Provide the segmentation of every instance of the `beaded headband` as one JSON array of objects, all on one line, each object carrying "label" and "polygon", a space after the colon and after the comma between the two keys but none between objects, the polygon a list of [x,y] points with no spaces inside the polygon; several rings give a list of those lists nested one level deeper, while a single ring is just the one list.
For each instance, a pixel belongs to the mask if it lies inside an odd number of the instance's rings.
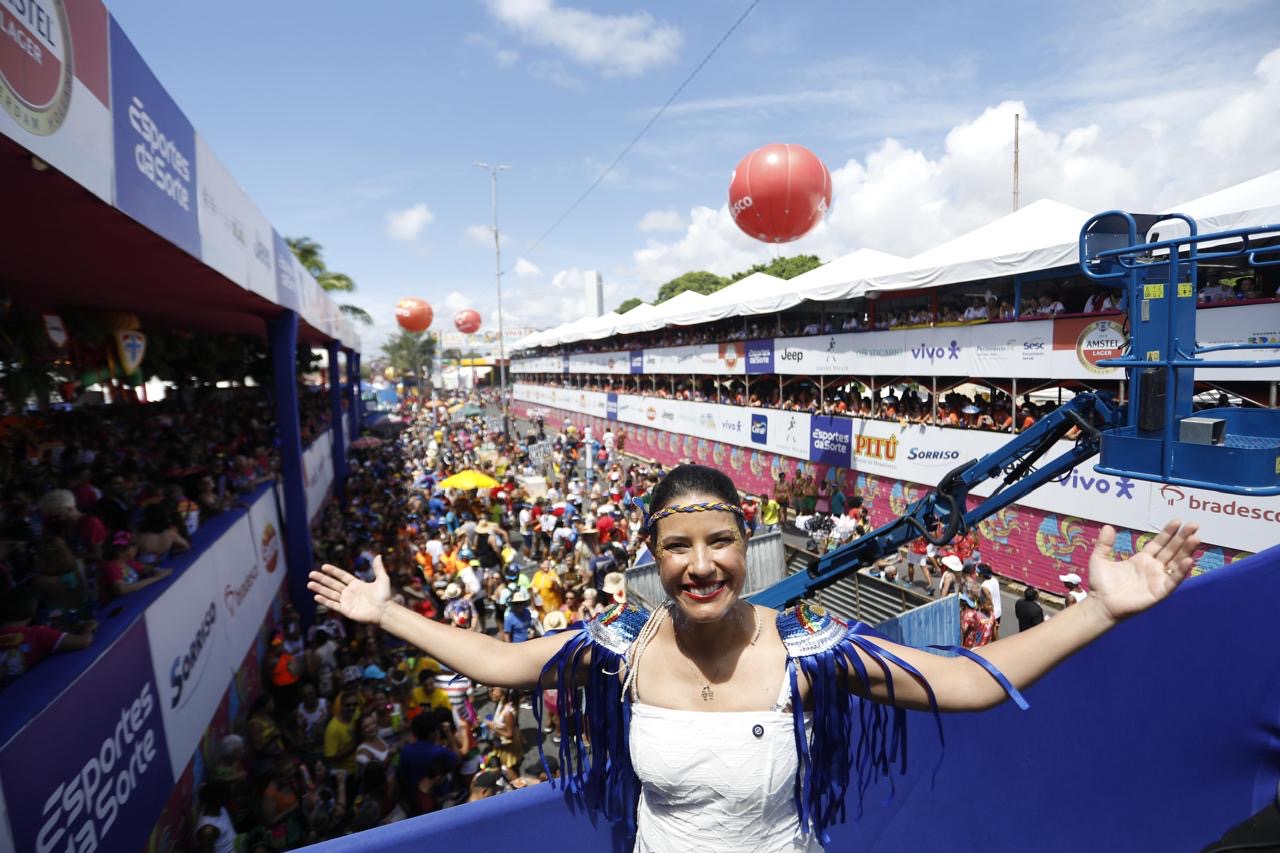
[{"label": "beaded headband", "polygon": [[648,516],[645,525],[646,530],[652,531],[658,521],[663,518],[676,513],[690,513],[710,511],[725,511],[736,515],[741,518],[745,515],[739,505],[719,502],[709,502],[684,505],[670,505]]}]

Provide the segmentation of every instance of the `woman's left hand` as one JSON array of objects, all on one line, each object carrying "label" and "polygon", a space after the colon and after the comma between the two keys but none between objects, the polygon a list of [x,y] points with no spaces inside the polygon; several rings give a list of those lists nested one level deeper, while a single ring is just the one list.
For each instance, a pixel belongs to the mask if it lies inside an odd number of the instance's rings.
[{"label": "woman's left hand", "polygon": [[1108,525],[1102,528],[1089,561],[1090,596],[1096,598],[1114,621],[1119,621],[1149,608],[1171,594],[1190,573],[1194,563],[1192,554],[1200,545],[1196,523],[1184,524],[1174,519],[1138,552],[1123,560],[1118,560],[1113,550],[1116,534],[1115,529]]}]

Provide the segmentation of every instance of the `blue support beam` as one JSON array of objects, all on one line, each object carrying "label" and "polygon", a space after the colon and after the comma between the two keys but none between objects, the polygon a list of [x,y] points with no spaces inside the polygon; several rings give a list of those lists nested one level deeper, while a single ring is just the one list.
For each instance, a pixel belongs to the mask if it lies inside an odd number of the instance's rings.
[{"label": "blue support beam", "polygon": [[348,434],[353,441],[360,436],[360,422],[358,409],[360,402],[360,378],[358,368],[359,354],[350,349],[346,349],[346,356],[348,404]]},{"label": "blue support beam", "polygon": [[345,501],[345,480],[347,472],[341,398],[342,391],[341,374],[338,361],[341,345],[336,339],[327,344],[328,364],[329,395],[331,408],[331,448],[334,476],[334,494],[341,501]]},{"label": "blue support beam", "polygon": [[284,497],[284,539],[290,599],[307,623],[314,612],[313,598],[306,587],[308,575],[312,567],[311,541],[305,491],[300,426],[296,356],[299,315],[293,310],[285,310],[267,322],[275,393],[277,429]]}]

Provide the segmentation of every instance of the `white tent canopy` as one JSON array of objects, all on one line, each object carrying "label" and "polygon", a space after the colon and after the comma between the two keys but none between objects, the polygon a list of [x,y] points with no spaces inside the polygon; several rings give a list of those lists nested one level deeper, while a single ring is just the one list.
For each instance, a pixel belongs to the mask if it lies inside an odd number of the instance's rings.
[{"label": "white tent canopy", "polygon": [[1085,211],[1047,199],[1042,199],[988,224],[912,257],[904,269],[869,277],[866,281],[866,290],[883,291],[923,288],[1002,277],[1072,265],[1077,262],[1080,230],[1090,216]]},{"label": "white tent canopy", "polygon": [[690,325],[738,316],[744,313],[742,306],[745,301],[763,293],[780,291],[787,286],[785,280],[760,272],[756,272],[719,290],[707,295],[703,301],[695,303],[692,309],[671,314],[669,322],[676,325]]},{"label": "white tent canopy", "polygon": [[868,248],[861,248],[792,279],[781,288],[748,297],[740,313],[747,314],[770,313],[787,309],[805,300],[832,301],[847,299],[860,295],[862,282],[869,277],[885,274],[905,267],[908,262],[899,256]]},{"label": "white tent canopy", "polygon": [[[1280,169],[1238,184],[1174,206],[1163,212],[1185,214],[1195,219],[1200,233],[1205,233],[1269,225],[1280,224]],[[1187,235],[1187,229],[1182,223],[1162,223],[1157,228],[1163,239]]]},{"label": "white tent canopy", "polygon": [[[687,290],[657,305],[650,306],[642,305],[627,313],[618,324],[616,331],[622,334],[655,330],[661,328],[671,322],[671,318],[690,311],[700,310],[696,308],[708,299],[707,295]],[[645,307],[652,309],[641,317],[636,317],[636,312]]]}]

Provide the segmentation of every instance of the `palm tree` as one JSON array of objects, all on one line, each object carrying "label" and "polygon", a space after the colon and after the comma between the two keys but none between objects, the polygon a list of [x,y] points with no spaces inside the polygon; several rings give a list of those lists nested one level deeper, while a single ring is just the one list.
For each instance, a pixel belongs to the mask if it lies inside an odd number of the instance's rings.
[{"label": "palm tree", "polygon": [[[352,292],[357,288],[354,280],[346,274],[329,270],[326,265],[322,256],[322,246],[310,238],[305,236],[298,238],[284,238],[298,260],[308,272],[326,292]],[[352,304],[342,304],[338,307],[345,314],[355,320],[366,325],[373,325],[373,319],[364,309]]]},{"label": "palm tree", "polygon": [[435,338],[428,333],[414,333],[402,330],[399,334],[387,340],[382,346],[382,352],[391,366],[401,375],[412,373],[416,376],[429,373],[434,358]]}]

